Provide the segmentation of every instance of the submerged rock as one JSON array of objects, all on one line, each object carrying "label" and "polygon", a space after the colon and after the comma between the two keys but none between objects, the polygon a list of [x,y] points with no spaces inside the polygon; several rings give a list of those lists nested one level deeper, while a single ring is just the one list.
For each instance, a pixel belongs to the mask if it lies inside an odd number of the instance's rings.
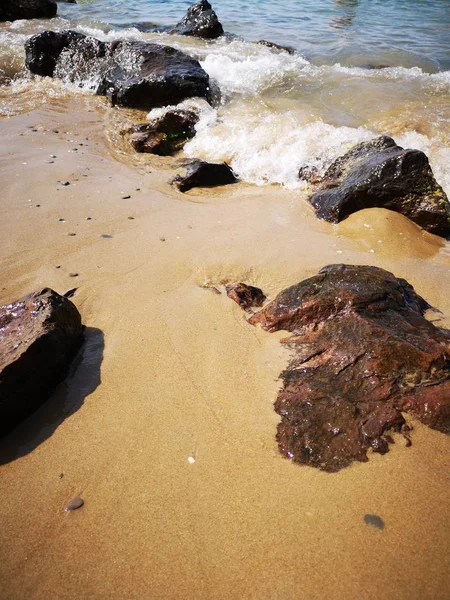
[{"label": "submerged rock", "polygon": [[209,163],[199,160],[194,160],[189,164],[185,175],[178,175],[172,181],[178,188],[181,192],[185,192],[195,187],[212,187],[225,185],[237,182],[237,179],[232,169],[225,163]]},{"label": "submerged rock", "polygon": [[291,55],[295,55],[295,49],[289,46],[286,46],[280,45],[270,41],[261,39],[256,42],[257,44],[265,46],[271,49],[286,52]]},{"label": "submerged rock", "polygon": [[46,18],[51,18],[57,14],[57,3],[53,0],[1,0],[0,7],[0,21],[13,21],[23,19]]},{"label": "submerged rock", "polygon": [[253,308],[262,306],[266,298],[261,289],[259,288],[242,283],[235,284],[229,284],[225,286],[228,297],[235,301],[240,307],[247,311],[251,310]]},{"label": "submerged rock", "polygon": [[71,362],[82,343],[83,338],[81,316],[72,302],[48,288],[32,293],[17,301],[0,308],[0,437],[7,433],[44,403],[52,390],[66,375]]},{"label": "submerged rock", "polygon": [[25,44],[27,67],[33,74],[56,77],[65,81],[88,87],[100,95],[105,95],[116,105],[147,109],[173,104],[194,96],[207,97],[209,90],[209,77],[196,60],[181,51],[168,46],[145,42],[124,40],[111,42],[103,42],[73,31],[65,31],[57,32],[47,31],[31,37]]},{"label": "submerged rock", "polygon": [[130,138],[130,143],[137,152],[146,153],[150,153],[163,156],[172,156],[182,149],[186,141],[195,136],[195,126],[199,119],[198,115],[194,111],[180,110],[172,110],[167,112],[162,116],[147,123],[139,125],[133,128],[133,133]]},{"label": "submerged rock", "polygon": [[216,14],[212,9],[211,4],[206,0],[201,0],[189,8],[186,15],[181,22],[177,24],[172,32],[177,33],[181,35],[192,36],[209,39],[214,39],[224,34],[223,28]]},{"label": "submerged rock", "polygon": [[268,331],[286,330],[294,334],[283,342],[293,351],[288,368],[281,374],[283,385],[275,404],[275,410],[281,417],[277,433],[280,453],[295,462],[309,465],[330,472],[338,471],[356,461],[366,462],[368,449],[384,454],[393,442],[390,432],[406,432],[410,429],[402,413],[410,412],[424,423],[444,433],[450,433],[450,332],[436,327],[422,316],[429,306],[407,282],[382,269],[370,266],[333,265],[323,268],[318,274],[283,291],[269,304],[248,321],[254,325],[259,324]]},{"label": "submerged rock", "polygon": [[335,224],[349,215],[364,208],[379,207],[396,211],[406,216],[429,232],[442,236],[450,235],[450,204],[445,193],[434,177],[426,155],[418,150],[404,149],[396,145],[393,139],[383,136],[372,141],[360,143],[335,161],[327,170],[319,185],[319,189],[309,199],[319,217]]}]

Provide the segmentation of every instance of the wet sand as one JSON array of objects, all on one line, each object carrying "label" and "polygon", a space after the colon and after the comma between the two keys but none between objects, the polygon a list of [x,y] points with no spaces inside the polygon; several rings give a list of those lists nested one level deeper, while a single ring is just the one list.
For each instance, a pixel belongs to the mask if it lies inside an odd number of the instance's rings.
[{"label": "wet sand", "polygon": [[[282,334],[269,334],[248,325],[240,308],[225,296],[202,286],[240,280],[260,287],[269,296],[335,262],[378,265],[406,279],[441,313],[431,315],[440,325],[450,327],[450,244],[421,230],[401,215],[379,209],[361,211],[336,227],[317,220],[301,194],[276,187],[258,188],[240,184],[222,189],[181,194],[167,185],[167,162],[133,158],[111,147],[117,114],[98,98],[56,100],[33,112],[0,121],[1,304],[48,285],[60,293],[77,286],[74,300],[86,326],[86,345],[71,374],[44,407],[0,443],[0,583],[2,599],[94,598],[213,599],[446,599],[450,597],[450,528],[449,524],[450,438],[415,422],[410,449],[399,436],[391,452],[332,475],[291,464],[280,456],[274,439],[277,417],[272,407],[279,385],[278,376],[289,358],[279,343]],[[86,502],[77,512],[65,513],[65,504],[77,495]],[[383,518],[384,531],[365,524],[366,513]]]}]

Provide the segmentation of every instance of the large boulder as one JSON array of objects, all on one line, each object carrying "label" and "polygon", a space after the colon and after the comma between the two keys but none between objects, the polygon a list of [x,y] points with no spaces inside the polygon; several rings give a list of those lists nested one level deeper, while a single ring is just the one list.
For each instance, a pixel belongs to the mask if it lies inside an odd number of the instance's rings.
[{"label": "large boulder", "polygon": [[211,6],[207,0],[201,0],[188,9],[187,13],[181,22],[176,25],[172,32],[177,33],[181,35],[192,36],[208,39],[214,39],[224,34],[223,28]]},{"label": "large boulder", "polygon": [[409,446],[409,427],[403,413],[410,412],[428,426],[450,434],[450,332],[436,327],[423,316],[430,307],[407,282],[382,269],[368,266],[332,265],[324,268],[318,274],[283,291],[269,304],[250,318],[250,324],[259,324],[268,331],[284,330],[294,334],[283,342],[292,350],[292,357],[281,377],[283,384],[275,404],[275,410],[281,416],[277,436],[280,452],[295,462],[334,472],[356,461],[368,461],[367,449],[384,454],[394,441],[391,432],[402,432]]},{"label": "large boulder", "polygon": [[137,152],[146,153],[150,153],[162,156],[172,156],[182,149],[187,140],[195,136],[195,126],[200,117],[193,111],[175,109],[168,111],[160,117],[153,119],[148,123],[138,125],[133,128],[130,138],[130,142],[132,146]]},{"label": "large boulder", "polygon": [[45,18],[50,18],[56,15],[57,11],[57,3],[53,0],[1,0],[0,5],[0,21],[13,21],[22,19]]},{"label": "large boulder", "polygon": [[427,157],[422,151],[400,148],[391,137],[383,136],[372,141],[360,143],[331,164],[320,183],[319,188],[309,199],[319,217],[335,224],[349,215],[364,208],[379,207],[396,211],[406,216],[429,232],[445,237],[450,234],[450,204],[445,193],[434,177]]},{"label": "large boulder", "polygon": [[30,38],[25,44],[26,56],[26,65],[32,73],[47,76],[54,76],[69,82],[93,89],[98,94],[105,95],[116,105],[147,109],[178,103],[187,98],[196,96],[207,97],[209,90],[209,77],[196,60],[184,53],[171,47],[146,42],[125,40],[110,42],[103,42],[73,31],[50,32],[46,31]]},{"label": "large boulder", "polygon": [[13,303],[0,307],[0,436],[4,435],[43,404],[56,384],[62,381],[66,375],[71,362],[83,342],[83,331],[79,312],[71,301],[48,288],[30,294]]}]

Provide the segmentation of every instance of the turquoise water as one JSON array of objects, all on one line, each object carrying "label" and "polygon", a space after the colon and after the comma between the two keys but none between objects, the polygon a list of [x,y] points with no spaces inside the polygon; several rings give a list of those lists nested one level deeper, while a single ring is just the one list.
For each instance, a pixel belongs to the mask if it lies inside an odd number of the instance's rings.
[{"label": "turquoise water", "polygon": [[[221,0],[212,4],[226,31],[249,40],[268,39],[277,43],[290,45],[316,64],[330,64],[338,62],[346,66],[373,65],[387,63],[391,66],[421,66],[430,72],[450,69],[450,0],[444,0],[260,0]],[[180,20],[191,3],[180,0],[79,0],[77,5],[59,3],[59,13],[71,19],[94,21],[116,27],[130,27],[137,24],[173,25]]]}]

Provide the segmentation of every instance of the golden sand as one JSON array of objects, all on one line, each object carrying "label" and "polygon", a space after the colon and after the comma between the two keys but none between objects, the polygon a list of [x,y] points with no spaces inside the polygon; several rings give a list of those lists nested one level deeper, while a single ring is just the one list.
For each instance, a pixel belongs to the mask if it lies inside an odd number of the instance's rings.
[{"label": "golden sand", "polygon": [[[1,304],[48,285],[60,293],[77,286],[74,300],[87,327],[85,353],[48,403],[0,444],[0,597],[6,599],[100,598],[185,600],[446,599],[450,598],[450,438],[416,423],[409,449],[400,438],[387,456],[371,455],[370,460],[332,475],[291,464],[279,455],[274,437],[277,417],[272,408],[287,355],[278,342],[282,334],[268,334],[245,323],[245,315],[233,301],[202,286],[240,280],[261,287],[270,299],[281,289],[311,275],[326,264],[339,262],[377,265],[407,279],[443,315],[434,315],[440,325],[450,326],[450,244],[422,231],[401,215],[379,209],[360,211],[336,227],[317,220],[301,193],[239,184],[223,189],[182,194],[167,185],[169,161],[130,157],[106,143],[117,115],[99,99],[78,99],[54,102],[28,114],[0,121]],[[366,513],[379,515],[386,525],[382,532],[364,523]],[[75,495],[84,498],[84,507],[69,514],[63,508]]]}]

